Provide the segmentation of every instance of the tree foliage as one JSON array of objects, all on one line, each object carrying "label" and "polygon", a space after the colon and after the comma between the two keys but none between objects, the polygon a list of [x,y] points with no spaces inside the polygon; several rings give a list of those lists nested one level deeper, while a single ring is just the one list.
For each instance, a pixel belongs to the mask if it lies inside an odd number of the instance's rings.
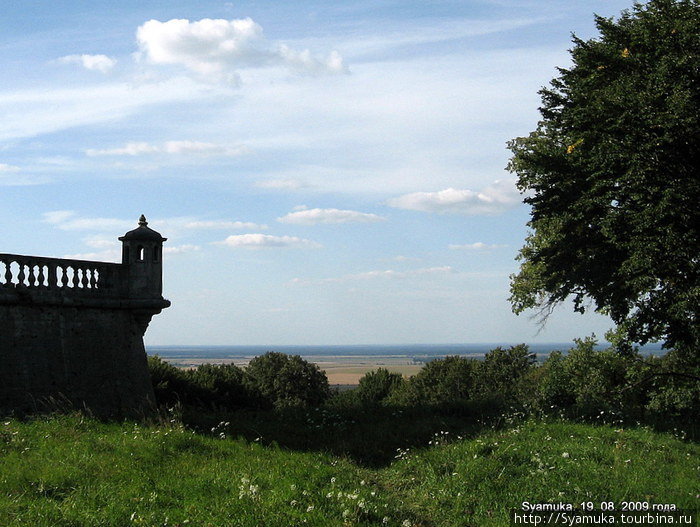
[{"label": "tree foliage", "polygon": [[268,352],[251,360],[245,370],[246,380],[252,389],[261,394],[262,398],[276,408],[293,407],[317,406],[326,400],[330,395],[330,389],[326,375],[318,366],[303,359],[297,355],[292,356],[277,352]]},{"label": "tree foliage", "polygon": [[529,347],[523,343],[508,348],[496,347],[485,354],[484,360],[479,362],[477,371],[478,379],[477,386],[481,395],[487,397],[499,397],[507,401],[515,400],[524,388],[523,380],[534,366],[536,361],[536,355],[529,352]]},{"label": "tree foliage", "polygon": [[508,143],[513,155],[508,168],[518,176],[518,188],[526,194],[525,202],[531,205],[530,234],[520,252],[521,268],[511,281],[511,303],[516,314],[528,308],[541,308],[545,316],[553,306],[572,296],[577,312],[593,309],[611,316],[626,344],[663,340],[666,346],[697,352],[700,341],[699,307],[700,303],[700,180],[697,167],[700,156],[700,4],[698,0],[652,0],[623,13],[617,20],[595,17],[600,36],[590,40],[573,39],[572,67],[559,69],[559,75],[542,92],[541,120],[534,132]]},{"label": "tree foliage", "polygon": [[389,371],[385,368],[378,368],[378,369],[367,373],[359,380],[359,384],[356,390],[356,395],[361,402],[371,404],[381,403],[394,391],[398,389],[405,382],[402,375],[399,373]]}]

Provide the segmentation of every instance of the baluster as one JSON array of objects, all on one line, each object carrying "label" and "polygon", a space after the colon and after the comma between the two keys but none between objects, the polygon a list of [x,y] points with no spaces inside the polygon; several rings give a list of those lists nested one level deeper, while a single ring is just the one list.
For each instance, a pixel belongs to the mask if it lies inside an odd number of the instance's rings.
[{"label": "baluster", "polygon": [[5,287],[12,287],[12,275],[11,264],[12,262],[8,260],[5,264]]},{"label": "baluster", "polygon": [[2,269],[1,267],[2,272],[0,275],[0,285],[7,287],[6,273],[7,274],[6,272],[8,265],[5,261],[1,261],[0,263],[2,264]]},{"label": "baluster", "polygon": [[45,265],[40,265],[38,271],[38,286],[41,287],[45,287],[45,281],[46,277],[44,271]]},{"label": "baluster", "polygon": [[61,283],[60,287],[63,288],[67,287],[68,283],[68,278],[67,265],[66,267],[65,265],[61,267],[62,272],[61,279]]},{"label": "baluster", "polygon": [[24,282],[26,277],[25,274],[24,270],[25,264],[17,262],[19,263],[18,284],[18,286],[25,286]]},{"label": "baluster", "polygon": [[96,289],[97,285],[97,270],[98,269],[94,268],[90,270],[90,280],[89,287],[93,289]]},{"label": "baluster", "polygon": [[87,269],[82,269],[81,274],[81,287],[86,290],[88,283],[88,279],[87,275],[88,271]]},{"label": "baluster", "polygon": [[35,276],[35,270],[34,265],[30,264],[27,264],[27,271],[28,269],[27,278],[27,286],[32,288],[35,284],[36,277]]}]

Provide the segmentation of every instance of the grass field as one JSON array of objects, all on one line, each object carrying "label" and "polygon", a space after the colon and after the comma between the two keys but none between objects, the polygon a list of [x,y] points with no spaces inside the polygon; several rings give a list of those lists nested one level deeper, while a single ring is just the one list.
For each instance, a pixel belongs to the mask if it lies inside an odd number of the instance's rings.
[{"label": "grass field", "polygon": [[[629,429],[558,422],[525,421],[500,428],[465,427],[465,435],[440,429],[439,421],[431,421],[432,433],[397,448],[396,436],[380,430],[371,439],[379,449],[391,445],[395,454],[384,462],[370,467],[320,441],[318,448],[282,448],[276,441],[238,439],[236,423],[218,423],[205,433],[195,433],[175,421],[145,426],[128,422],[116,424],[102,423],[75,414],[25,421],[7,420],[0,423],[0,516],[3,526],[75,527],[144,525],[149,526],[343,526],[347,525],[434,526],[503,526],[509,523],[508,510],[523,502],[563,502],[639,500],[675,504],[682,508],[698,508],[700,489],[699,446],[680,437],[683,433],[657,433],[645,428]],[[340,424],[309,415],[306,432],[319,437]],[[346,441],[369,444],[360,423],[347,422],[342,434]],[[387,424],[375,423],[378,429],[420,427],[413,416],[397,417]]]}]

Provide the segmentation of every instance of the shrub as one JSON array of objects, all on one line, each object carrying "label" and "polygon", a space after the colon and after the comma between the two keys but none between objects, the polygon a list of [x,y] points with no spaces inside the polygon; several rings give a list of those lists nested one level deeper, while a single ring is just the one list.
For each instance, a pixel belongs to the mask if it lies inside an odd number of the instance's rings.
[{"label": "shrub", "polygon": [[660,359],[652,359],[650,366],[646,372],[652,384],[650,396],[647,408],[662,415],[692,419],[700,415],[700,363],[700,359],[689,359],[675,350],[672,350]]},{"label": "shrub", "polygon": [[330,389],[325,373],[321,371],[317,365],[308,362],[297,355],[291,356],[276,352],[269,352],[251,360],[245,371],[247,385],[259,393],[268,406],[277,408],[293,406],[300,407],[317,406],[324,402],[330,395]]},{"label": "shrub", "polygon": [[521,398],[525,389],[524,380],[535,364],[536,358],[534,354],[530,353],[527,345],[521,344],[505,349],[498,347],[493,349],[486,353],[483,361],[479,362],[476,371],[476,383],[475,390],[481,397],[499,399],[505,402],[511,403]]},{"label": "shrub", "polygon": [[447,357],[430,361],[415,375],[402,385],[398,387],[388,399],[392,404],[409,405],[438,405],[455,403],[467,400],[473,395],[474,377],[476,366],[475,360],[457,356],[447,356]]},{"label": "shrub", "polygon": [[592,337],[581,340],[577,339],[574,346],[565,357],[559,352],[552,353],[542,367],[543,371],[537,391],[539,408],[546,411],[556,411],[563,410],[581,417],[591,417],[611,412],[615,413],[624,412],[630,416],[642,412],[645,396],[645,389],[637,380],[645,366],[639,356],[622,354],[611,350],[595,351],[596,341]]},{"label": "shrub", "polygon": [[368,372],[360,379],[359,384],[355,391],[357,398],[361,403],[368,404],[375,404],[382,403],[391,393],[399,388],[405,381],[400,373],[393,373],[384,368],[380,368],[376,370]]},{"label": "shrub", "polygon": [[202,394],[194,393],[196,389],[188,379],[184,371],[173,366],[156,355],[148,357],[148,367],[155,396],[157,405],[169,405],[178,402],[183,402],[195,399]]},{"label": "shrub", "polygon": [[256,407],[260,405],[259,396],[246,385],[244,371],[240,368],[233,364],[214,365],[210,364],[203,364],[192,370],[185,372],[185,377],[195,388],[194,392],[198,394],[200,399],[199,403],[206,405],[219,405],[229,408]]}]

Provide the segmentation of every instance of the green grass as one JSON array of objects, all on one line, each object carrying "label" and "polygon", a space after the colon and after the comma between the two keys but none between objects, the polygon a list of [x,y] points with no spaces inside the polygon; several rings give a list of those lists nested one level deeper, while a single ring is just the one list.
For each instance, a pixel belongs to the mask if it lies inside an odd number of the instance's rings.
[{"label": "green grass", "polygon": [[[102,423],[76,414],[23,421],[0,421],[0,525],[7,526],[85,527],[142,525],[149,526],[332,526],[355,525],[472,526],[508,525],[508,510],[523,502],[561,502],[642,500],[676,504],[682,508],[697,509],[700,477],[699,446],[668,433],[657,433],[645,428],[626,429],[559,422],[529,421],[498,430],[473,430],[469,438],[435,429],[423,444],[394,451],[393,462],[374,466],[358,464],[353,457],[306,448],[294,449],[228,436],[237,426],[225,423],[206,434],[196,433],[176,423],[151,425]],[[342,432],[349,442],[355,433],[351,424]],[[324,436],[326,424],[315,430],[316,437]]]}]

